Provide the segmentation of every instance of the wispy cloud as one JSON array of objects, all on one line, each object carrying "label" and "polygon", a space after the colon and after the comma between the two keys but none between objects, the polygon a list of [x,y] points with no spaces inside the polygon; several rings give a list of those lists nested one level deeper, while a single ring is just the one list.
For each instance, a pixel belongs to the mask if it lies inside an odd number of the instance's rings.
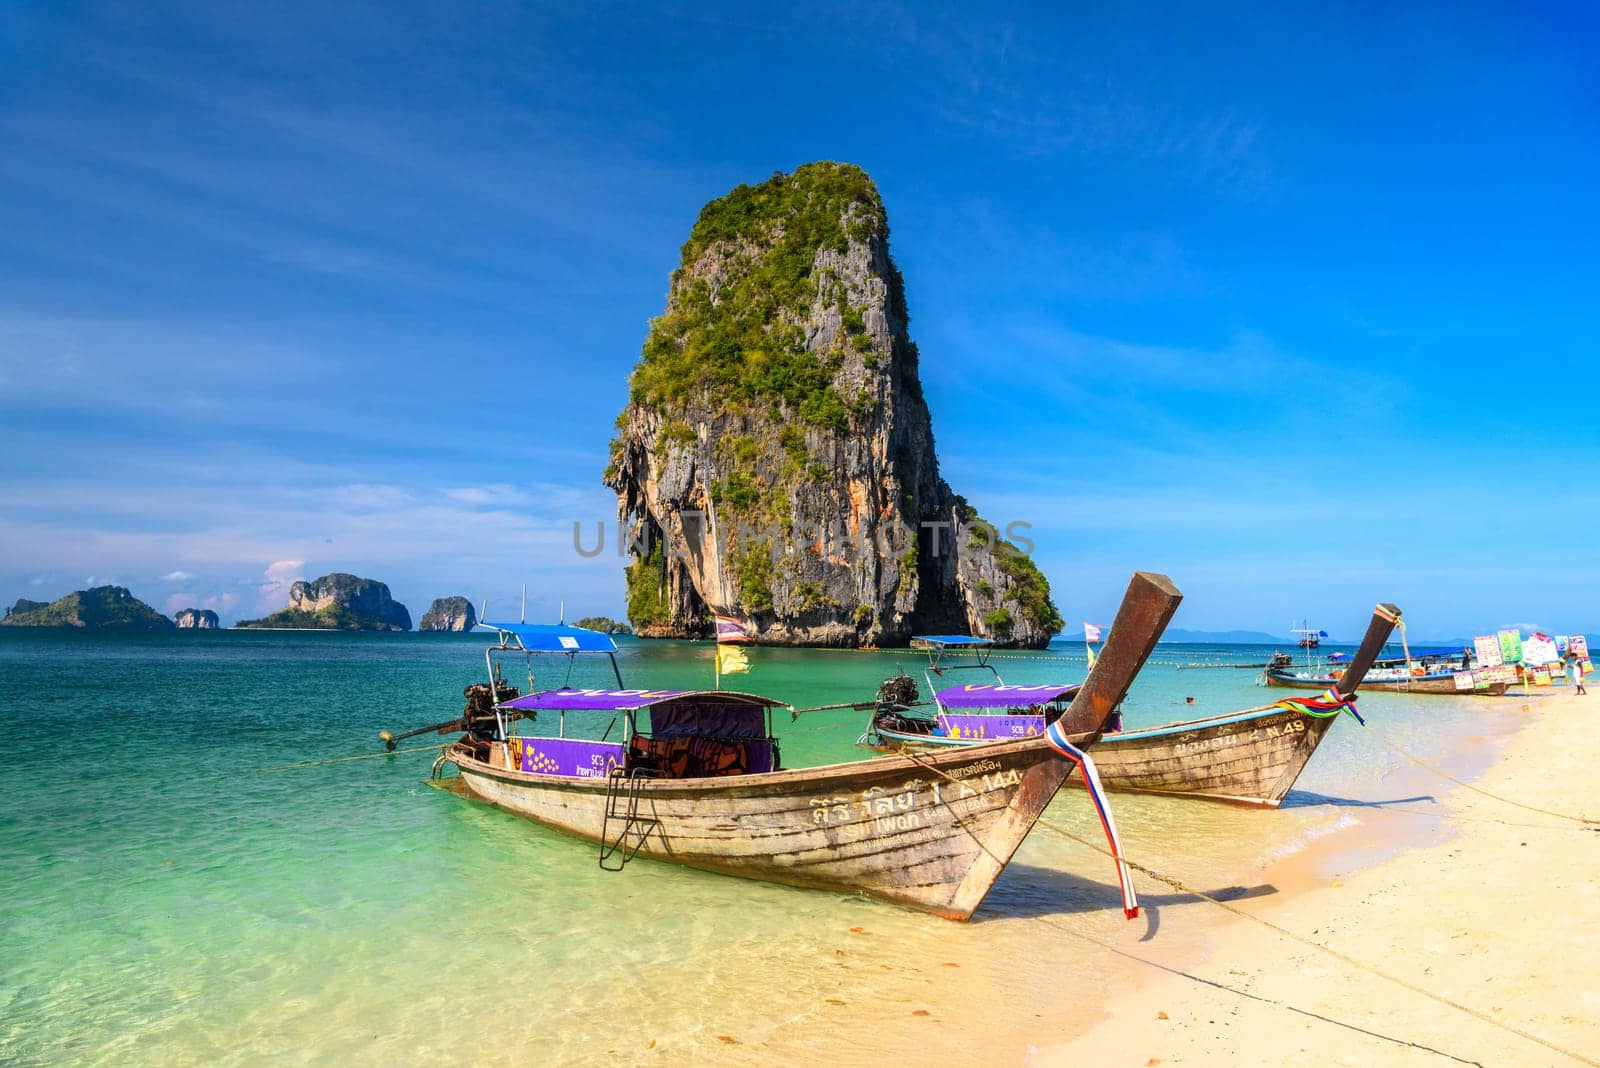
[{"label": "wispy cloud", "polygon": [[304,559],[275,561],[267,566],[263,573],[263,580],[257,590],[260,595],[258,610],[264,613],[269,613],[284,607],[288,602],[290,588],[294,582],[303,579]]},{"label": "wispy cloud", "polygon": [[160,577],[162,581],[173,582],[185,582],[195,577],[189,573],[181,570],[175,570],[165,574]]}]

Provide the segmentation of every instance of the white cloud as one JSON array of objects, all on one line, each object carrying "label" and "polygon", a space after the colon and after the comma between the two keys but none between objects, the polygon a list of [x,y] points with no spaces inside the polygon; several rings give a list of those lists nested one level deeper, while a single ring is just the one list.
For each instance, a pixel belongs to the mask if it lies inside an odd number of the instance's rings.
[{"label": "white cloud", "polygon": [[174,570],[161,576],[161,581],[176,582],[185,582],[195,576],[181,570]]},{"label": "white cloud", "polygon": [[258,607],[259,612],[270,613],[286,606],[288,602],[288,591],[293,582],[303,578],[304,560],[279,560],[269,565],[263,573],[264,581],[257,587],[261,597]]}]

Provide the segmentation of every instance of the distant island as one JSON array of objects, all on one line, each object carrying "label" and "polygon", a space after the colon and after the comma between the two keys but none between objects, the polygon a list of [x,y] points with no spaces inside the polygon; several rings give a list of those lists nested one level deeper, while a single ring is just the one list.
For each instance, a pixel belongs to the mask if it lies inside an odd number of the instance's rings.
[{"label": "distant island", "polygon": [[240,621],[236,626],[242,629],[305,629],[361,631],[410,631],[412,622],[406,606],[393,600],[386,584],[346,573],[335,572],[310,581],[300,580],[291,585],[289,606],[261,619]]},{"label": "distant island", "polygon": [[133,596],[125,586],[101,586],[71,593],[51,603],[20,599],[7,612],[0,626],[86,629],[169,630],[174,628],[173,621]]},{"label": "distant island", "polygon": [[220,625],[219,617],[213,610],[188,608],[178,611],[173,618],[177,629],[218,629]]},{"label": "distant island", "polygon": [[476,613],[470,601],[465,596],[453,596],[434,599],[416,627],[420,631],[437,631],[460,632],[471,631],[477,623]]},{"label": "distant island", "polygon": [[578,619],[576,626],[609,634],[619,634],[632,635],[632,630],[628,625],[604,616],[589,616]]}]

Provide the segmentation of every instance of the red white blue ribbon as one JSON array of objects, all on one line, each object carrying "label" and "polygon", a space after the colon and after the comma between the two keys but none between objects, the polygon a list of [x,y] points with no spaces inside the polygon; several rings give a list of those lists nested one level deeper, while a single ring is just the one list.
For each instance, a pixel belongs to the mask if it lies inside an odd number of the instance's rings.
[{"label": "red white blue ribbon", "polygon": [[1118,834],[1110,806],[1101,783],[1094,763],[1087,752],[1073,745],[1058,721],[1049,725],[1046,734],[1047,743],[1060,755],[1077,765],[1082,776],[1088,793],[1095,807],[1117,868],[1125,915],[1129,920],[1139,915],[1139,905],[1129,869],[1123,858]]}]

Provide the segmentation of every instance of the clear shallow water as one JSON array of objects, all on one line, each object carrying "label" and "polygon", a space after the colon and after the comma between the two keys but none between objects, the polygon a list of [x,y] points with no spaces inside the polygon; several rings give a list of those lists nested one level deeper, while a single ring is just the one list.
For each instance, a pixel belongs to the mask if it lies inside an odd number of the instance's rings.
[{"label": "clear shallow water", "polygon": [[[577,1061],[601,1057],[738,1057],[771,1035],[811,1027],[862,1030],[862,1057],[872,1054],[872,1019],[923,1004],[935,1026],[973,982],[992,994],[1035,997],[1041,977],[1070,985],[1084,948],[1060,930],[1097,939],[1123,924],[1107,860],[1048,833],[1032,835],[973,923],[959,925],[848,896],[787,889],[639,861],[619,875],[600,871],[593,846],[425,787],[429,752],[270,773],[260,767],[375,750],[377,732],[435,722],[459,711],[462,687],[482,677],[484,637],[211,632],[126,636],[0,630],[0,1062],[254,1062],[282,1057],[336,1063],[406,1060]],[[1370,802],[1405,802],[1436,789],[1346,721],[1333,731],[1283,810],[1277,813],[1120,795],[1115,806],[1129,853],[1206,890],[1251,884],[1265,859],[1360,816]],[[1262,704],[1282,694],[1253,686],[1254,670],[1178,671],[1177,662],[1265,659],[1266,648],[1163,646],[1129,695],[1127,724],[1152,724]],[[805,706],[866,698],[899,665],[921,678],[922,653],[754,649],[754,671],[730,683]],[[1452,759],[1515,719],[1514,701],[1365,695],[1361,707],[1389,737],[1421,754]],[[870,757],[854,746],[864,714],[777,715],[787,767]],[[709,686],[708,646],[629,641],[622,655],[625,680],[639,686]],[[1083,674],[1081,646],[1042,654],[1005,653],[994,661],[1009,682],[1077,681]],[[1050,818],[1088,838],[1099,833],[1079,791],[1064,791]],[[1163,912],[1194,907],[1145,885],[1147,938],[1160,938]],[[596,662],[573,673],[574,684],[609,685],[609,669]]]}]

